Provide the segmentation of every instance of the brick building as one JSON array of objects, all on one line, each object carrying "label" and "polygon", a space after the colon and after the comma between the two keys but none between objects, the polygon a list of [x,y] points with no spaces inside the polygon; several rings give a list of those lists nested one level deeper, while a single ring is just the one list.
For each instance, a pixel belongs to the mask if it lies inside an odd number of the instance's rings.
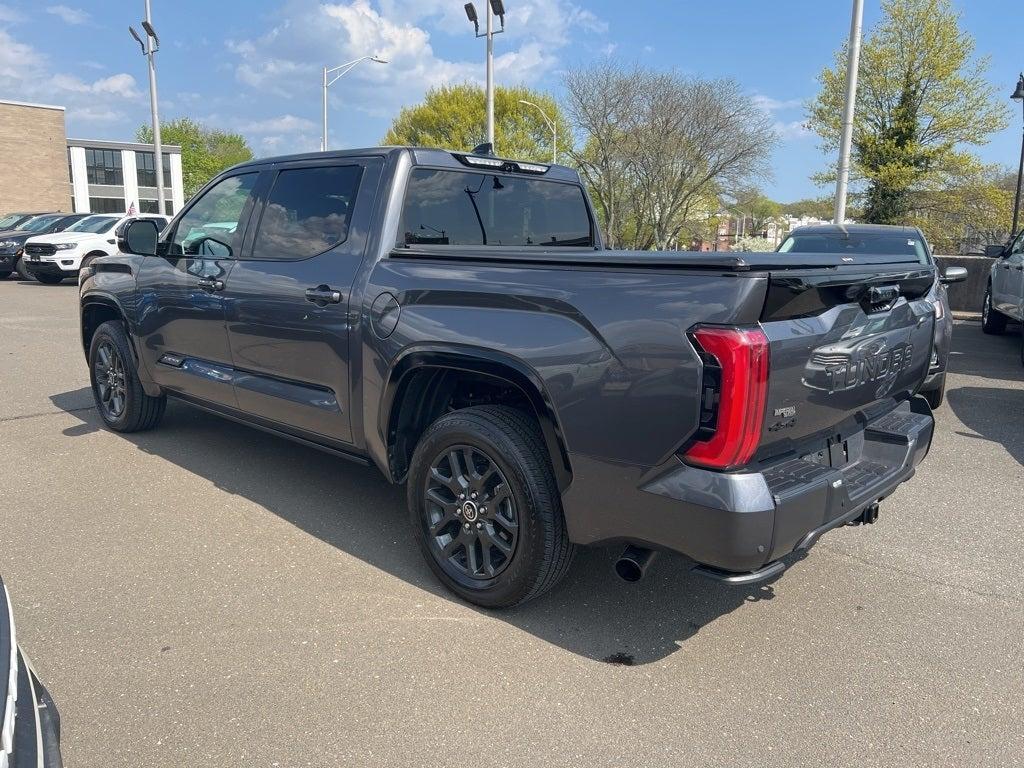
[{"label": "brick building", "polygon": [[[139,212],[157,212],[157,186],[153,145],[147,144],[66,138],[64,107],[0,100],[0,215],[16,211],[65,211],[103,213],[123,213],[133,205]],[[168,215],[175,213],[184,205],[180,146],[163,145],[163,182]]]}]

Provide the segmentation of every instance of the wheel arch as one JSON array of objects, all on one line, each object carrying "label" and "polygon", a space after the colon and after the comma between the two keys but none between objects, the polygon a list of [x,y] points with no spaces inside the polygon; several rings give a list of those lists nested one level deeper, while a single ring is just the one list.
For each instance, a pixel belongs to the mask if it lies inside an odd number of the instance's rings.
[{"label": "wheel arch", "polygon": [[378,429],[386,447],[389,479],[395,482],[404,482],[411,456],[419,437],[429,424],[446,410],[454,395],[468,382],[475,382],[498,388],[507,387],[522,398],[520,407],[527,408],[536,419],[549,454],[559,490],[564,491],[572,481],[572,468],[554,406],[539,375],[522,361],[498,351],[472,347],[432,346],[409,349],[396,359],[387,376],[378,413]]}]

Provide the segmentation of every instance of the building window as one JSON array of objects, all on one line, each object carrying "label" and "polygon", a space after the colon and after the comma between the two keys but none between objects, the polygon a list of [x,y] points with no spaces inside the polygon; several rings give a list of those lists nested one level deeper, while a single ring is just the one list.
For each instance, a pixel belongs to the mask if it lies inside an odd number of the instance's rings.
[{"label": "building window", "polygon": [[[156,187],[155,157],[153,152],[146,152],[138,151],[135,153],[138,185],[145,187]],[[168,153],[162,153],[163,183],[165,188],[171,186],[170,157]]]},{"label": "building window", "polygon": [[95,213],[125,213],[126,209],[126,205],[123,198],[109,198],[89,197],[90,212]]},{"label": "building window", "polygon": [[[154,200],[140,199],[140,213],[158,213],[158,201]],[[168,217],[173,215],[172,201],[165,199],[165,213]]]},{"label": "building window", "polygon": [[67,152],[68,162],[69,180],[73,185],[74,179],[72,164],[71,149],[69,146]]},{"label": "building window", "polygon": [[109,185],[123,185],[122,156],[120,150],[92,149],[85,149],[87,172],[87,179],[89,184]]}]

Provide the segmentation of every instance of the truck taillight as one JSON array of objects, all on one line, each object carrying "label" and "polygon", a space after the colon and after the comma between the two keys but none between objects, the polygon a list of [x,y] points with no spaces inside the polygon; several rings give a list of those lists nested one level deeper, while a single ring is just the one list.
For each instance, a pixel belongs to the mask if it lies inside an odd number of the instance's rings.
[{"label": "truck taillight", "polygon": [[[692,464],[715,469],[728,470],[744,465],[753,457],[760,441],[765,410],[769,364],[768,339],[760,328],[746,328],[699,326],[690,335],[706,356],[713,358],[715,365],[705,366],[706,374],[702,387],[702,400],[706,409],[709,403],[714,403],[713,426],[703,423],[696,440],[684,453],[685,460]],[[711,388],[717,388],[717,393],[710,395],[703,391],[710,383]],[[707,421],[702,413],[702,422]]]}]

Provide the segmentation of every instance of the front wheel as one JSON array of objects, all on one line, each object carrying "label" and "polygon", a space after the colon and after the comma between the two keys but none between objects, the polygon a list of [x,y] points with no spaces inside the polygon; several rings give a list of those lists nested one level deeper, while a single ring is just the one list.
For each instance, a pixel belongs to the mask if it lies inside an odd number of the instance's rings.
[{"label": "front wheel", "polygon": [[523,412],[504,406],[478,406],[452,412],[440,417],[426,430],[413,455],[408,481],[408,504],[415,535],[430,568],[446,587],[468,601],[487,607],[510,607],[539,596],[555,585],[567,572],[575,549],[568,538],[558,490],[547,452],[535,420]]},{"label": "front wheel", "polygon": [[983,302],[982,313],[982,329],[984,333],[994,335],[1002,334],[1004,332],[1008,319],[992,306],[991,289],[991,284],[986,289]]},{"label": "front wheel", "polygon": [[61,275],[41,274],[34,275],[38,281],[44,284],[51,285],[56,285],[61,283],[65,278]]},{"label": "front wheel", "polygon": [[163,416],[166,400],[164,396],[154,397],[145,393],[139,380],[135,360],[126,333],[119,322],[108,321],[101,324],[92,337],[89,356],[90,376],[96,406],[105,424],[117,432],[131,432],[147,430],[156,427]]},{"label": "front wheel", "polygon": [[31,282],[36,280],[35,276],[30,272],[25,264],[24,258],[19,258],[15,265],[15,270],[18,274],[21,280]]},{"label": "front wheel", "polygon": [[6,279],[12,274],[12,270],[2,270],[4,271],[0,271],[0,280],[2,280]]}]

